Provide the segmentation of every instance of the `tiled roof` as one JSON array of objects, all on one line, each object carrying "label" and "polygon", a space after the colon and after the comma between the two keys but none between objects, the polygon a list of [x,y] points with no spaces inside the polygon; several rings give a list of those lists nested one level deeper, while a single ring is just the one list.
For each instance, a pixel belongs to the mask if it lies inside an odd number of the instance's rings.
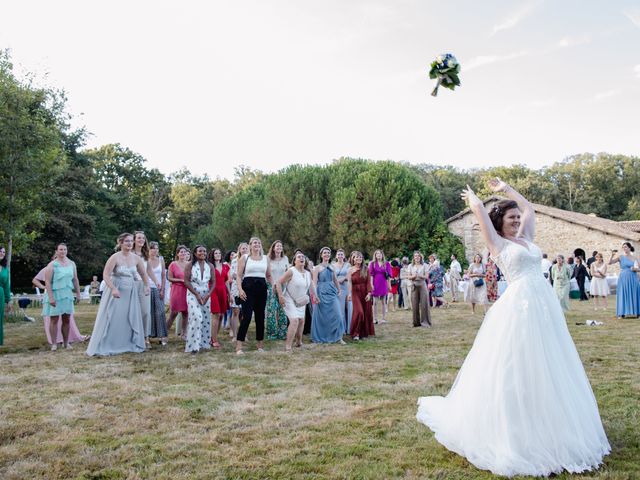
[{"label": "tiled roof", "polygon": [[[532,203],[536,212],[572,223],[613,235],[638,242],[640,239],[640,231],[635,230],[621,225],[621,223],[628,223],[626,222],[619,222],[591,215],[559,209],[538,204]],[[444,222],[447,224],[469,213],[471,209],[468,208],[451,217]],[[492,196],[483,201],[484,204],[503,199],[501,197]],[[640,222],[628,222],[629,223],[635,223],[640,224]]]},{"label": "tiled roof", "polygon": [[633,232],[640,232],[640,220],[637,220],[633,221],[622,221],[617,223],[623,228],[627,230],[629,230]]}]

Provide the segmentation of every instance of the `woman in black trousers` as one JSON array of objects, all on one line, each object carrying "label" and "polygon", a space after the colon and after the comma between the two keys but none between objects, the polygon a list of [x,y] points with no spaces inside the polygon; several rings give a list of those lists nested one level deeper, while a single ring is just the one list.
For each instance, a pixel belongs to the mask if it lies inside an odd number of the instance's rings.
[{"label": "woman in black trousers", "polygon": [[580,293],[580,301],[589,300],[585,290],[585,280],[590,276],[583,262],[582,257],[578,256],[576,259],[576,265],[574,269],[573,276],[577,281]]},{"label": "woman in black trousers", "polygon": [[267,280],[271,281],[270,265],[268,256],[264,254],[260,238],[254,237],[249,242],[249,254],[245,255],[238,259],[237,280],[239,298],[242,303],[240,322],[236,345],[236,354],[240,355],[244,353],[242,348],[252,316],[255,314],[257,350],[260,352],[264,351],[264,324],[267,295]]}]

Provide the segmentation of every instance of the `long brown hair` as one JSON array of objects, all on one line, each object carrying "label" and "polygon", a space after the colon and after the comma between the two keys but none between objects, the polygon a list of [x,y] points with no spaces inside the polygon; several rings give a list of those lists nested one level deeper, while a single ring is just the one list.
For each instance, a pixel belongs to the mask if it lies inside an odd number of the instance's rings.
[{"label": "long brown hair", "polygon": [[135,243],[136,237],[140,234],[144,236],[145,242],[141,249],[141,255],[144,260],[148,260],[149,258],[149,245],[148,240],[144,231],[134,231],[134,246],[133,251],[135,254],[136,247]]},{"label": "long brown hair", "polygon": [[349,257],[349,264],[353,266],[357,266],[355,264],[355,257],[359,255],[362,259],[361,267],[360,268],[359,272],[361,277],[363,278],[367,278],[368,276],[368,269],[365,263],[364,259],[364,255],[359,251],[352,251]]}]

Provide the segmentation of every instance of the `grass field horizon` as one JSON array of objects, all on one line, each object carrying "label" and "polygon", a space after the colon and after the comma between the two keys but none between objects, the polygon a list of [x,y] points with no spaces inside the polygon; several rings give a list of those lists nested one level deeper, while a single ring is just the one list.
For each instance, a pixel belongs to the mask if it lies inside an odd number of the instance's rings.
[{"label": "grass field horizon", "polygon": [[[141,479],[368,478],[488,479],[497,477],[477,469],[439,444],[430,430],[415,420],[417,398],[426,395],[446,395],[481,323],[482,315],[471,316],[468,305],[459,303],[449,309],[432,310],[434,329],[412,329],[409,311],[390,312],[388,324],[376,326],[376,337],[347,345],[315,345],[307,343],[292,354],[284,354],[284,342],[266,342],[266,353],[259,354],[250,340],[245,357],[234,356],[232,343],[225,336],[222,350],[192,355],[183,353],[184,345],[172,334],[168,348],[155,345],[151,352],[90,359],[85,354],[86,344],[75,344],[73,350],[50,352],[37,310],[29,310],[39,321],[5,324],[5,344],[0,350],[3,372],[0,383],[0,478],[7,480],[31,478],[56,479]],[[591,302],[574,302],[566,320],[595,394],[612,450],[600,470],[579,475],[560,474],[555,478],[640,479],[640,459],[638,346],[640,319],[614,319],[615,296],[610,298],[608,311],[594,311]],[[82,333],[91,333],[97,306],[80,305],[75,318]],[[586,319],[602,320],[603,326],[584,326]]]}]

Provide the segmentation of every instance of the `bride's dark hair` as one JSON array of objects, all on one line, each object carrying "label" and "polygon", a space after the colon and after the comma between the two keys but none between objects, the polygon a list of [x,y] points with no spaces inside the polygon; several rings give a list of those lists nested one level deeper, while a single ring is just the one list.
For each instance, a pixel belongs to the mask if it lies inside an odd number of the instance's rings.
[{"label": "bride's dark hair", "polygon": [[497,233],[502,236],[503,218],[507,211],[514,208],[518,208],[517,202],[513,200],[500,200],[494,204],[489,212],[489,216],[494,227]]}]

